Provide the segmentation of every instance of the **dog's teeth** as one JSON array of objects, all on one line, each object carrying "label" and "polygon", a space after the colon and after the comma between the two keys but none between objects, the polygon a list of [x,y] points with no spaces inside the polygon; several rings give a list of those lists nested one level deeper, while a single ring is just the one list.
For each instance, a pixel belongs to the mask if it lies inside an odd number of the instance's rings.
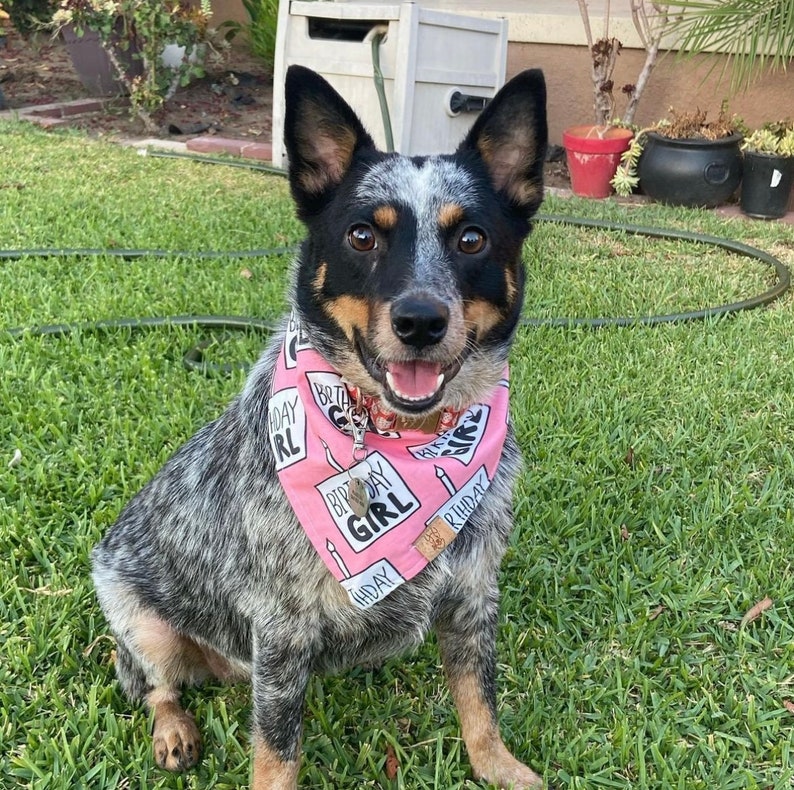
[{"label": "dog's teeth", "polygon": [[435,388],[432,392],[415,396],[409,395],[401,391],[397,386],[394,377],[391,372],[387,370],[385,379],[388,386],[396,396],[402,400],[409,402],[421,402],[434,395],[441,388],[444,383],[445,377],[443,373],[438,375]]}]

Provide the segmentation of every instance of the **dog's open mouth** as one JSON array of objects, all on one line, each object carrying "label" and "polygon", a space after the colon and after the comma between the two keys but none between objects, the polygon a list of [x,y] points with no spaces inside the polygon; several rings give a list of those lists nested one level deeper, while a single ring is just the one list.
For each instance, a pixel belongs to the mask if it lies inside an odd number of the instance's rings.
[{"label": "dog's open mouth", "polygon": [[378,360],[368,350],[359,337],[357,345],[359,356],[367,371],[383,388],[387,400],[401,410],[417,414],[426,411],[440,403],[445,386],[460,370],[463,359],[459,357],[452,364],[445,366],[440,363],[418,359],[405,361],[386,361]]},{"label": "dog's open mouth", "polygon": [[390,396],[404,404],[415,404],[419,406],[434,402],[441,392],[445,383],[445,376],[439,363],[427,362],[418,360],[407,362],[390,362],[385,364],[385,385],[388,389]]}]

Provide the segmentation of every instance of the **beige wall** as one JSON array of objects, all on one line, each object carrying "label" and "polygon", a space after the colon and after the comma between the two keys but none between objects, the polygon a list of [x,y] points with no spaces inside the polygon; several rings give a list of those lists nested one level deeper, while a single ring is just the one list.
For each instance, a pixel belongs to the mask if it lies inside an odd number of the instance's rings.
[{"label": "beige wall", "polygon": [[[539,67],[545,71],[548,89],[550,140],[559,144],[564,127],[593,121],[592,87],[590,80],[590,62],[586,48],[569,46],[511,43],[508,52],[507,75],[511,76],[524,68]],[[708,57],[698,57],[681,61],[671,52],[663,56],[657,64],[639,104],[634,122],[641,126],[648,125],[665,116],[669,107],[679,110],[698,108],[708,111],[708,117],[717,117],[722,100],[728,95],[727,81],[717,84],[716,69],[708,76],[714,60]],[[763,78],[750,91],[730,98],[729,111],[740,116],[752,127],[767,121],[789,117],[794,118],[794,70]],[[644,61],[644,51],[625,50],[621,53],[615,73],[616,114],[620,116],[626,104],[618,86],[635,82]]]}]

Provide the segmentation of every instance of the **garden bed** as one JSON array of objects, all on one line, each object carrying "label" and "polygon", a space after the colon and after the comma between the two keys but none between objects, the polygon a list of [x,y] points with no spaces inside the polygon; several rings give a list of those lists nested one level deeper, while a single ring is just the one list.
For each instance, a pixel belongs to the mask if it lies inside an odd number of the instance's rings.
[{"label": "garden bed", "polygon": [[[223,64],[212,68],[205,77],[178,91],[166,105],[160,119],[160,137],[184,142],[199,135],[217,134],[226,138],[237,138],[260,142],[271,141],[272,103],[272,76],[262,62],[240,47],[233,47]],[[80,82],[62,42],[42,35],[35,41],[26,41],[12,30],[0,62],[0,85],[10,108],[18,110],[32,106],[57,104],[91,98]],[[123,100],[119,102],[106,102],[100,111],[94,104],[88,112],[63,113],[60,109],[42,111],[60,127],[80,128],[93,136],[128,138],[149,137],[140,120],[131,117]],[[567,167],[564,161],[547,162],[545,176],[547,186],[568,189],[570,185]]]},{"label": "garden bed", "polygon": [[[231,50],[222,64],[210,67],[206,76],[177,91],[174,97],[167,103],[158,119],[161,137],[183,140],[196,134],[222,132],[225,137],[253,138],[260,141],[271,140],[272,76],[262,63],[242,49],[236,48]],[[47,105],[91,97],[79,81],[62,41],[42,36],[28,42],[11,30],[0,63],[0,85],[10,109],[20,109],[36,105]],[[64,119],[62,125],[82,129],[94,136],[141,137],[145,131],[141,121],[131,116],[122,103],[106,104],[103,111],[77,114]]]}]

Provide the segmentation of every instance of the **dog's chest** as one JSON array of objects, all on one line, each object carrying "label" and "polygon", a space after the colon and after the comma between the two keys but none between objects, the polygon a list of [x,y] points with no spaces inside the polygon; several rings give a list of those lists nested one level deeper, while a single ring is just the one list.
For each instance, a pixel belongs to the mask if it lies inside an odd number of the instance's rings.
[{"label": "dog's chest", "polygon": [[438,558],[416,577],[394,591],[377,605],[369,609],[361,610],[340,599],[339,606],[325,604],[323,616],[316,624],[320,632],[322,649],[316,657],[316,671],[331,672],[358,665],[376,664],[418,647],[432,628],[440,605],[450,584],[450,564],[445,558]]}]

